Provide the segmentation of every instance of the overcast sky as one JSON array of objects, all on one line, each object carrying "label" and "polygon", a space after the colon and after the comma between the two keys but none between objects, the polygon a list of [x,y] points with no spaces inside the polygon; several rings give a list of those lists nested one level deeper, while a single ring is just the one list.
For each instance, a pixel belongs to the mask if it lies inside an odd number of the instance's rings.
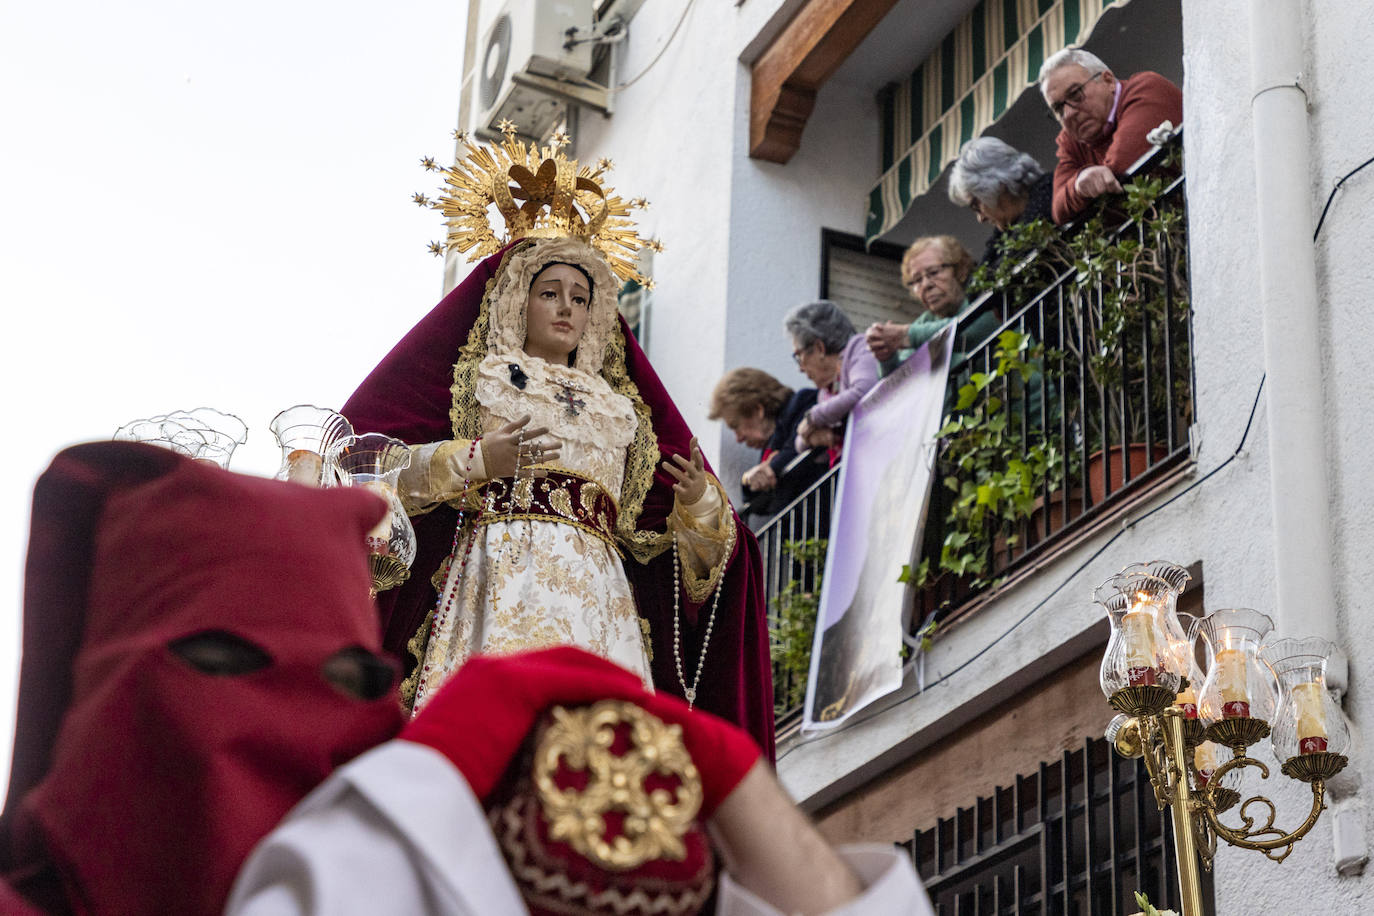
[{"label": "overcast sky", "polygon": [[267,425],[278,410],[301,402],[335,407],[441,293],[442,266],[424,247],[442,234],[438,216],[409,202],[411,192],[434,189],[434,176],[417,165],[422,154],[450,162],[461,75],[466,0],[401,0],[397,3],[140,0],[123,4],[77,0],[67,3],[8,2],[0,13],[0,296],[7,438],[12,444],[0,490],[5,585],[0,595],[0,793],[9,762],[25,548],[32,483],[58,450],[74,442],[105,439],[128,420],[205,405],[238,414],[250,427],[233,469],[271,475],[279,455]]}]

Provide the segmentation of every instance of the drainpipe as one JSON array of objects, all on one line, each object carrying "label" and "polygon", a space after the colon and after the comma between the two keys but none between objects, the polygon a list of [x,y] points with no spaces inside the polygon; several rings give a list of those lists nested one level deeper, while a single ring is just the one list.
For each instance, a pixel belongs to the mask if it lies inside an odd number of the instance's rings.
[{"label": "drainpipe", "polygon": [[[1329,665],[1328,684],[1340,701],[1348,682],[1347,661],[1337,625],[1322,382],[1318,291],[1313,240],[1312,191],[1303,44],[1307,31],[1303,0],[1250,0],[1252,99],[1260,282],[1267,396],[1267,410],[1277,596],[1276,624],[1287,635],[1317,635],[1341,647]],[[1368,858],[1357,773],[1331,782],[1334,852],[1340,874],[1359,874]]]}]

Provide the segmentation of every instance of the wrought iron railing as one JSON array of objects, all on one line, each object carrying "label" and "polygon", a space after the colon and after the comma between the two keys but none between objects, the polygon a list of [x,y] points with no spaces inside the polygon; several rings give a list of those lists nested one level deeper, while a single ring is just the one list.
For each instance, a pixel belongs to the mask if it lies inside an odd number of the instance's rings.
[{"label": "wrought iron railing", "polygon": [[[1059,761],[1041,764],[1037,772],[1023,776],[928,829],[915,831],[912,840],[905,843],[939,916],[1060,916],[1064,914],[1123,916],[1140,911],[1133,894],[1141,890],[1157,908],[1180,908],[1171,823],[1159,810],[1144,763],[1112,754],[1105,739],[1090,739],[1078,750],[1065,751]],[[1204,879],[1204,908],[1211,913],[1213,892],[1209,872]]]},{"label": "wrought iron railing", "polygon": [[809,647],[781,645],[780,641],[805,642],[811,628],[798,625],[797,618],[809,612],[817,603],[824,561],[823,552],[796,548],[806,544],[824,541],[829,533],[831,508],[834,503],[840,468],[838,463],[776,515],[763,524],[756,533],[763,561],[765,593],[768,599],[768,617],[774,645],[773,673],[775,706],[780,732],[795,724],[804,692],[806,673],[800,664],[788,664],[785,655],[804,660]]},{"label": "wrought iron railing", "polygon": [[[970,570],[940,568],[946,536],[926,539],[932,584],[922,592],[915,619],[923,621],[930,612],[944,617],[983,589],[1118,507],[1187,459],[1194,406],[1184,181],[1170,159],[1177,149],[1169,146],[1142,165],[1128,199],[1132,214],[1114,213],[1116,225],[1104,230],[1101,216],[1062,232],[1041,235],[1037,249],[1004,275],[999,289],[985,296],[975,309],[1004,319],[996,331],[951,368],[951,389],[995,377],[962,414],[984,409],[984,422],[999,417],[1006,426],[998,446],[978,450],[969,470],[969,450],[955,435],[947,437],[939,459],[930,522],[942,536],[961,529],[985,554],[973,557]],[[950,509],[958,496],[943,485],[949,479],[964,487],[971,476],[990,483],[981,527]],[[946,548],[946,568],[971,559],[966,546],[962,555]],[[997,372],[1010,359],[1028,374]]]},{"label": "wrought iron railing", "polygon": [[[957,394],[964,385],[995,372],[1013,343],[1028,373],[990,382],[973,406],[989,407],[991,397],[1006,425],[999,460],[1004,484],[1009,459],[1028,467],[1028,484],[1013,496],[1018,510],[1008,511],[1011,499],[995,507],[967,533],[984,550],[983,567],[961,572],[940,570],[940,550],[953,528],[949,511],[956,496],[944,486],[948,478],[962,483],[974,473],[952,463],[958,450],[947,436],[937,465],[923,558],[931,572],[910,618],[918,626],[933,615],[946,620],[987,588],[1058,549],[1140,495],[1187,460],[1194,411],[1190,305],[1187,268],[1184,181],[1177,163],[1182,148],[1177,139],[1135,169],[1152,183],[1135,185],[1125,198],[1135,215],[1113,211],[1064,230],[1042,232],[1036,251],[1008,262],[1000,288],[983,296],[960,324],[968,327],[981,312],[997,317],[997,329],[950,368],[949,390]],[[777,626],[779,599],[817,589],[822,563],[797,561],[785,550],[788,543],[827,537],[839,466],[757,531],[764,558],[771,622]],[[789,727],[805,674],[775,659],[774,675],[780,735]]]}]

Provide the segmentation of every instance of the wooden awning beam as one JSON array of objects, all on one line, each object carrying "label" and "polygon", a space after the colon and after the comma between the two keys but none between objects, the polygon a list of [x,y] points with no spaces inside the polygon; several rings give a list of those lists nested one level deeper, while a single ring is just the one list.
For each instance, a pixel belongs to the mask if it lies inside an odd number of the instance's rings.
[{"label": "wooden awning beam", "polygon": [[750,157],[785,164],[799,148],[802,132],[811,113],[817,91],[891,9],[897,0],[809,0],[755,61],[751,74]]}]

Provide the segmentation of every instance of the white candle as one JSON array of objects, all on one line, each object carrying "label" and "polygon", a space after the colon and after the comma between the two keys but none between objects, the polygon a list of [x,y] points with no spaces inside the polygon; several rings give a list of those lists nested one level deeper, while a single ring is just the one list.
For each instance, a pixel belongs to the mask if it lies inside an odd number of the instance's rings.
[{"label": "white candle", "polygon": [[[370,553],[379,556],[386,556],[389,552],[389,543],[392,527],[391,511],[384,513],[382,520],[367,534],[366,541]],[[384,480],[372,480],[364,483],[364,487],[380,496],[387,501],[389,508],[394,494],[394,488]]]},{"label": "white candle", "polygon": [[1296,732],[1299,743],[1300,754],[1309,754],[1325,751],[1327,747],[1327,734],[1323,704],[1323,686],[1315,681],[1294,685],[1292,692],[1297,714],[1297,727]]},{"label": "white candle", "polygon": [[1155,642],[1152,616],[1146,611],[1133,610],[1125,614],[1122,621],[1122,629],[1125,642],[1125,660],[1129,686],[1152,685],[1156,683],[1155,654]]},{"label": "white candle", "polygon": [[1198,719],[1196,694],[1194,686],[1190,681],[1187,687],[1180,691],[1176,696],[1175,705],[1182,709],[1186,719]]},{"label": "white candle", "polygon": [[1217,673],[1217,684],[1222,703],[1223,718],[1249,717],[1250,711],[1244,652],[1237,649],[1222,649],[1217,654],[1215,661]]},{"label": "white candle", "polygon": [[288,480],[294,482],[317,487],[321,485],[322,459],[320,455],[307,449],[299,449],[291,451],[287,458]]},{"label": "white candle", "polygon": [[1195,748],[1195,766],[1204,785],[1208,782],[1218,766],[1216,750],[1216,745],[1208,741],[1203,741]]}]

